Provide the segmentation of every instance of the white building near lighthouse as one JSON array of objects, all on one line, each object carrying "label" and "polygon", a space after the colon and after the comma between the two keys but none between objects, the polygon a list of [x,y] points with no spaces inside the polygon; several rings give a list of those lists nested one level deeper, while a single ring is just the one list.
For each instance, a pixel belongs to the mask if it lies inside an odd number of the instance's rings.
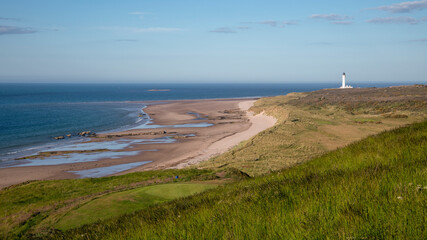
[{"label": "white building near lighthouse", "polygon": [[342,75],[342,86],[339,88],[354,88],[352,86],[348,85],[346,85],[346,76],[345,71]]}]

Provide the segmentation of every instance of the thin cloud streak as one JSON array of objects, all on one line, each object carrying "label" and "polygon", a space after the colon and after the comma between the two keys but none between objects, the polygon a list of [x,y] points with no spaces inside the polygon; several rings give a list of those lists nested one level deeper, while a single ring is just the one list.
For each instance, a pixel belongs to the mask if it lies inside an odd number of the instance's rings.
[{"label": "thin cloud streak", "polygon": [[320,19],[332,21],[341,21],[353,19],[352,17],[346,15],[332,14],[314,14],[309,17],[312,19]]},{"label": "thin cloud streak", "polygon": [[133,15],[147,15],[152,13],[146,12],[134,11],[136,12],[131,12],[128,14]]},{"label": "thin cloud streak", "polygon": [[5,35],[22,34],[30,34],[37,33],[38,31],[34,29],[30,28],[26,28],[11,26],[1,26],[0,24],[0,35]]},{"label": "thin cloud streak", "polygon": [[220,27],[222,28],[217,28],[213,30],[212,30],[209,32],[216,33],[227,33],[225,34],[237,33],[237,31],[236,31],[231,28],[225,27]]},{"label": "thin cloud streak", "polygon": [[418,19],[411,17],[386,17],[382,18],[376,18],[367,20],[368,23],[381,24],[409,24],[413,25],[418,24],[427,20],[426,18]]},{"label": "thin cloud streak", "polygon": [[131,27],[99,27],[98,29],[102,30],[121,31],[131,32],[138,33],[150,33],[169,32],[176,32],[183,31],[185,30],[180,28],[176,28],[156,27],[143,28]]},{"label": "thin cloud streak", "polygon": [[0,17],[0,20],[7,21],[18,21],[21,19],[16,18],[12,18]]},{"label": "thin cloud streak", "polygon": [[252,22],[242,22],[242,24],[258,24],[265,25],[273,27],[284,27],[290,25],[296,25],[297,23],[298,22],[290,21],[284,21],[268,20],[264,20],[266,21]]},{"label": "thin cloud streak", "polygon": [[330,23],[333,23],[331,24],[342,25],[350,25],[354,23],[350,21],[334,21]]},{"label": "thin cloud streak", "polygon": [[138,42],[138,40],[134,39],[118,39],[114,41],[118,42]]},{"label": "thin cloud streak", "polygon": [[322,46],[334,45],[334,43],[330,42],[312,42],[307,45],[324,45]]},{"label": "thin cloud streak", "polygon": [[279,22],[275,21],[268,20],[266,21],[259,22],[259,24],[268,25],[272,27],[276,27],[278,23]]},{"label": "thin cloud streak", "polygon": [[410,42],[427,42],[427,38],[421,38],[423,39],[418,39],[410,40]]},{"label": "thin cloud streak", "polygon": [[387,11],[393,13],[406,13],[414,11],[418,11],[427,8],[427,0],[423,0],[419,1],[411,1],[382,6],[374,8],[372,9],[376,10],[380,10]]}]

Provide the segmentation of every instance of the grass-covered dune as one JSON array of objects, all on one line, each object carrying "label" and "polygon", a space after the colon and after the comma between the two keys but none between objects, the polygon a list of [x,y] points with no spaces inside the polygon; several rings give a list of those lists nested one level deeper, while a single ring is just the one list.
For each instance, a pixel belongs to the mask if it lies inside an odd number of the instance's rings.
[{"label": "grass-covered dune", "polygon": [[68,231],[56,231],[43,237],[58,239],[327,239],[427,239],[427,120],[367,138],[294,167],[279,171],[266,176],[258,177],[219,187],[204,193],[148,208],[137,212]]},{"label": "grass-covered dune", "polygon": [[274,117],[278,120],[275,126],[240,144],[226,153],[199,164],[196,168],[218,169],[235,168],[252,176],[260,176],[299,164],[312,159],[312,158],[337,149],[359,140],[378,133],[411,123],[423,121],[427,116],[427,85],[404,86],[383,88],[327,89],[305,93],[291,93],[285,96],[278,96],[259,99],[251,109],[256,113],[264,113]]}]

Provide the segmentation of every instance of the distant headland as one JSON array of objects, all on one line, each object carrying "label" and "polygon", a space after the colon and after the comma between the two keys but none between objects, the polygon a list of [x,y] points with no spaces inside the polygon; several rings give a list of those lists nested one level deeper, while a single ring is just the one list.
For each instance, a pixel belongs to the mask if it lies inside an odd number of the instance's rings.
[{"label": "distant headland", "polygon": [[154,92],[158,91],[163,92],[170,91],[170,89],[151,89],[146,91]]}]

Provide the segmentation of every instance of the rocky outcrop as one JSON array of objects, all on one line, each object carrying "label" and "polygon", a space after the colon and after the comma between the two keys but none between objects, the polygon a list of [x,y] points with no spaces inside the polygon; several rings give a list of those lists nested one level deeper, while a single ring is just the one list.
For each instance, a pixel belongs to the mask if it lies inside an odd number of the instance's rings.
[{"label": "rocky outcrop", "polygon": [[106,138],[123,137],[132,136],[149,135],[164,135],[168,133],[169,134],[176,134],[176,132],[157,131],[156,131],[155,132],[151,132],[135,133],[130,133],[116,134],[112,135],[98,136],[100,138]]},{"label": "rocky outcrop", "polygon": [[97,136],[96,135],[96,133],[89,131],[84,131],[77,134],[80,136],[93,137]]}]

